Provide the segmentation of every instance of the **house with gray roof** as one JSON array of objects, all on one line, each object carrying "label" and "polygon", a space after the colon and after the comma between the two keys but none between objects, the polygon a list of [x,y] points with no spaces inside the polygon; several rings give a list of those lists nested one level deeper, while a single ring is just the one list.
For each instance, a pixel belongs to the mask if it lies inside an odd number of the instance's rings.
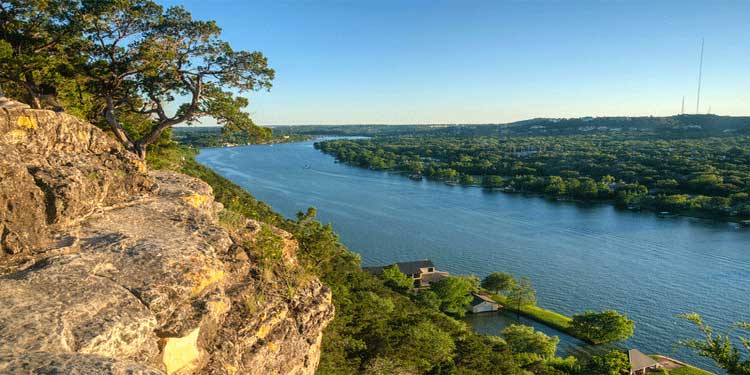
[{"label": "house with gray roof", "polygon": [[438,271],[433,263],[427,259],[422,260],[405,262],[400,262],[385,266],[363,267],[364,270],[374,275],[380,275],[383,271],[383,269],[395,266],[398,267],[399,271],[405,274],[414,281],[414,288],[420,289],[423,288],[428,288],[430,284],[450,275],[446,272]]}]

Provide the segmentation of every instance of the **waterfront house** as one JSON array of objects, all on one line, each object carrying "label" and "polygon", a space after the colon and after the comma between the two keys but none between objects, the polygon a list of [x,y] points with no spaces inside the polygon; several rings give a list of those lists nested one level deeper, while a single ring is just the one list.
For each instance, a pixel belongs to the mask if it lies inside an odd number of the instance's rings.
[{"label": "waterfront house", "polygon": [[646,374],[652,370],[655,370],[660,367],[659,362],[655,360],[636,349],[631,349],[628,351],[628,355],[630,363],[630,375],[642,375]]},{"label": "waterfront house", "polygon": [[378,275],[382,273],[384,268],[395,266],[414,281],[414,287],[419,289],[429,287],[430,284],[439,280],[449,275],[449,273],[447,272],[438,271],[434,265],[430,260],[426,259],[422,260],[407,262],[401,262],[385,266],[365,267],[362,269],[374,275]]},{"label": "waterfront house", "polygon": [[471,309],[472,313],[490,312],[497,311],[502,307],[500,304],[495,301],[489,296],[484,294],[478,293],[472,293],[473,297],[471,304]]}]

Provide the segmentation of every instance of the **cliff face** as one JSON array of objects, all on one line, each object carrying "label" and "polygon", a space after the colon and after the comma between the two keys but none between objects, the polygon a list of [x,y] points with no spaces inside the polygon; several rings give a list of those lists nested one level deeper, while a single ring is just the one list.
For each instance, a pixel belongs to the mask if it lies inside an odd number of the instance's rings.
[{"label": "cliff face", "polygon": [[[290,291],[289,286],[260,269],[247,247],[260,233],[262,224],[248,220],[230,231],[219,225],[218,215],[222,206],[214,201],[210,187],[202,181],[173,172],[148,171],[140,161],[95,127],[65,114],[28,109],[0,97],[0,274],[0,373],[215,374],[313,374],[317,365],[323,328],[333,317],[330,291],[316,279],[307,280]],[[284,264],[294,268],[296,245],[285,232],[271,228],[284,241]]]}]

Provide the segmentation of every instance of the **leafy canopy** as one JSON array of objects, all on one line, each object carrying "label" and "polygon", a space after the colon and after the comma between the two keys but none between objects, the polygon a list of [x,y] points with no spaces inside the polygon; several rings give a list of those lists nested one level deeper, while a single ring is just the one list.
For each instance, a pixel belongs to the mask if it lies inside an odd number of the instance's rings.
[{"label": "leafy canopy", "polygon": [[506,273],[500,272],[493,272],[483,279],[481,284],[482,288],[484,288],[495,292],[496,293],[507,293],[516,283],[516,282],[512,275]]},{"label": "leafy canopy", "polygon": [[215,22],[196,20],[182,6],[165,8],[151,0],[42,0],[30,2],[18,1],[3,2],[0,6],[0,37],[0,84],[24,90],[29,103],[39,109],[44,90],[57,96],[77,99],[63,103],[77,111],[84,111],[92,122],[109,126],[116,137],[129,149],[144,157],[148,146],[154,143],[166,129],[178,124],[191,124],[207,117],[212,118],[227,131],[241,130],[269,137],[270,131],[256,126],[248,114],[242,110],[250,103],[239,94],[249,91],[270,89],[275,73],[261,52],[236,51],[220,37],[221,30]]},{"label": "leafy canopy", "polygon": [[384,281],[385,285],[397,291],[402,292],[410,289],[414,286],[413,280],[399,270],[397,266],[393,266],[385,268],[380,276],[383,281]]},{"label": "leafy canopy", "polygon": [[507,298],[511,302],[519,309],[523,306],[527,306],[536,304],[536,292],[531,283],[530,279],[527,277],[523,277],[511,286],[508,292]]},{"label": "leafy canopy", "polygon": [[540,359],[550,359],[554,357],[559,340],[557,336],[550,337],[541,332],[536,332],[533,327],[522,325],[514,324],[503,329],[502,336],[510,346],[514,353],[529,353],[537,355]]},{"label": "leafy canopy", "polygon": [[435,293],[440,302],[440,309],[444,312],[454,316],[463,317],[468,309],[473,298],[471,292],[478,290],[478,284],[476,279],[470,277],[454,276],[448,276],[436,282],[432,283],[430,287],[431,291]]},{"label": "leafy canopy", "polygon": [[614,310],[608,310],[600,312],[587,311],[581,314],[574,315],[570,325],[570,330],[580,337],[582,337],[596,344],[607,343],[626,339],[633,335],[635,322]]},{"label": "leafy canopy", "polygon": [[593,356],[588,362],[586,368],[587,372],[592,374],[611,375],[620,375],[630,370],[630,362],[627,354],[617,350],[611,350],[603,356]]}]

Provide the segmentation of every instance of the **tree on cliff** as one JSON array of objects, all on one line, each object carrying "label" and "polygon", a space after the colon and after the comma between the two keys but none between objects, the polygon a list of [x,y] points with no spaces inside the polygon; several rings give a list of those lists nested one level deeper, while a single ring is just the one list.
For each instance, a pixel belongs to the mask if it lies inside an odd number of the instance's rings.
[{"label": "tree on cliff", "polygon": [[[245,131],[262,138],[270,136],[270,130],[256,126],[248,114],[241,110],[248,105],[248,99],[238,95],[244,92],[270,89],[274,74],[262,52],[234,51],[229,44],[219,38],[221,30],[214,21],[197,21],[182,7],[165,8],[150,0],[49,0],[25,6],[29,2],[3,2],[0,9],[2,40],[0,47],[0,66],[7,77],[0,78],[6,84],[29,87],[27,96],[33,107],[39,107],[40,82],[51,87],[49,91],[79,98],[72,106],[85,109],[86,117],[93,122],[108,126],[120,142],[141,157],[145,157],[148,146],[156,141],[165,130],[177,124],[194,123],[203,118],[212,118],[227,131]],[[75,86],[50,78],[59,76],[63,66],[68,77],[75,77]],[[25,84],[28,76],[32,83]]]},{"label": "tree on cliff", "polygon": [[[85,23],[84,36],[89,41],[91,61],[88,70],[94,90],[102,101],[104,117],[117,138],[126,146],[141,157],[145,156],[147,146],[155,141],[164,130],[177,124],[197,122],[201,117],[212,117],[228,131],[242,130],[270,135],[268,130],[256,126],[248,114],[240,110],[248,105],[248,100],[235,94],[232,90],[240,92],[269,89],[275,72],[268,67],[266,58],[259,52],[234,51],[229,44],[219,38],[221,30],[213,21],[196,21],[182,6],[165,9],[150,0],[83,1],[81,8],[81,22]],[[152,121],[142,134],[132,135],[124,130],[121,119],[135,115],[146,116]]]},{"label": "tree on cliff", "polygon": [[64,85],[68,79],[75,75],[75,63],[80,62],[83,56],[75,52],[75,48],[80,47],[80,27],[71,21],[73,0],[48,1],[44,0],[0,0],[0,86],[7,95],[26,102],[33,108],[42,108],[44,99],[56,96],[56,86]]}]

